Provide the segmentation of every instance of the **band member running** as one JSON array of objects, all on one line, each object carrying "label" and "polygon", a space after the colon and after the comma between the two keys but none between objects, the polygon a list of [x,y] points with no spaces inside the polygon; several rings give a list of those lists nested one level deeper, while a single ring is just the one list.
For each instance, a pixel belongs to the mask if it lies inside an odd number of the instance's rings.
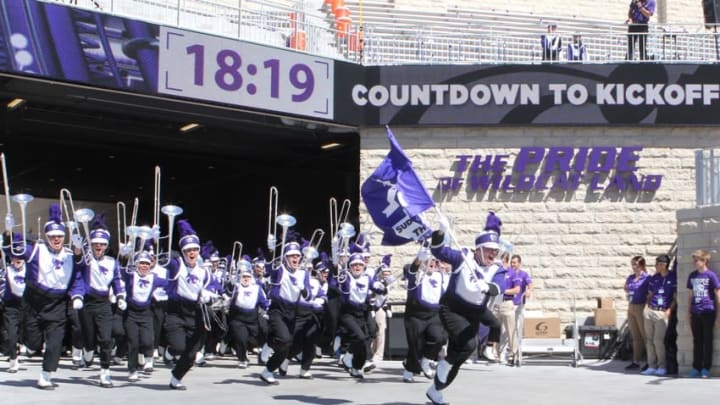
[{"label": "band member running", "polygon": [[187,220],[179,220],[178,227],[180,235],[179,246],[183,257],[173,258],[167,266],[169,277],[169,281],[167,291],[169,296],[168,309],[165,322],[168,344],[167,350],[174,356],[180,355],[179,359],[171,371],[170,389],[185,390],[186,386],[181,383],[182,379],[192,366],[197,352],[202,347],[203,339],[206,332],[202,306],[210,302],[219,286],[213,284],[213,279],[208,271],[200,265],[199,260],[200,239]]},{"label": "band member running", "polygon": [[440,318],[449,336],[447,358],[439,360],[434,381],[428,389],[426,395],[434,405],[442,405],[446,403],[441,392],[452,383],[462,365],[476,349],[476,336],[480,322],[490,327],[489,340],[495,342],[499,340],[500,324],[487,306],[488,300],[500,294],[504,278],[504,272],[501,265],[495,261],[499,248],[499,234],[494,231],[483,231],[476,236],[474,254],[466,250],[455,250],[443,245],[445,237],[444,230],[433,231],[431,253],[440,260],[449,263],[453,269],[447,291],[440,301]]},{"label": "band member running", "polygon": [[[125,289],[121,278],[119,266],[115,258],[105,255],[109,243],[110,235],[103,221],[102,215],[97,215],[89,236],[90,250],[84,253],[84,257],[78,266],[87,287],[83,308],[79,314],[83,332],[84,350],[83,357],[87,368],[92,363],[95,347],[100,346],[100,386],[106,388],[110,388],[114,385],[111,380],[109,367],[111,362],[113,343],[112,331],[113,321],[112,305],[109,299],[111,286],[117,298],[117,306],[120,311],[124,311],[127,305],[125,299]],[[75,246],[76,249],[83,246]]]},{"label": "band member running", "polygon": [[24,334],[26,347],[36,351],[42,350],[43,337],[45,341],[45,348],[41,373],[37,383],[38,388],[52,391],[55,387],[51,380],[52,374],[57,370],[65,333],[67,297],[71,298],[73,309],[82,309],[85,286],[80,273],[76,267],[72,252],[63,246],[65,227],[61,221],[60,205],[52,204],[49,209],[49,219],[43,228],[48,244],[38,241],[25,249],[26,271],[26,289],[23,297],[27,315]]},{"label": "band member running", "polygon": [[137,269],[125,273],[125,283],[127,290],[127,301],[128,305],[124,315],[124,325],[126,332],[128,344],[128,381],[135,382],[139,380],[138,371],[138,355],[142,353],[145,357],[145,364],[142,371],[149,373],[153,371],[153,361],[154,321],[151,307],[152,295],[156,289],[167,285],[167,280],[151,272],[151,266],[154,261],[152,253],[143,251],[137,254],[134,261]]},{"label": "band member running", "polygon": [[22,298],[25,290],[26,266],[23,254],[24,245],[21,234],[12,234],[12,244],[7,253],[10,259],[10,264],[6,266],[6,271],[3,289],[4,293],[0,299],[4,305],[4,310],[3,314],[5,330],[7,334],[7,346],[10,363],[8,370],[9,373],[17,373],[19,370],[19,363],[17,359],[17,345],[23,324],[24,315],[24,311],[22,307]]},{"label": "band member running", "polygon": [[294,333],[297,305],[300,296],[307,298],[310,292],[310,273],[305,269],[300,268],[301,254],[300,245],[296,242],[289,242],[284,246],[282,263],[276,267],[270,266],[269,272],[271,280],[270,296],[271,302],[268,314],[269,333],[267,345],[274,350],[260,376],[262,380],[268,384],[274,385],[279,384],[272,373],[281,366],[287,357]]}]

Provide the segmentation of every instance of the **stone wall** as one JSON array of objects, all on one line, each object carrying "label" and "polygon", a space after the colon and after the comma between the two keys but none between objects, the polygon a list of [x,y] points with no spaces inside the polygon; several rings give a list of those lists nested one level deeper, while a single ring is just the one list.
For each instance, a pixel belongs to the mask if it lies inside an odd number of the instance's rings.
[{"label": "stone wall", "polygon": [[[651,258],[667,251],[676,239],[676,210],[695,207],[694,149],[718,144],[720,134],[711,128],[548,127],[428,128],[396,127],[394,132],[424,183],[443,212],[456,220],[455,235],[462,245],[471,245],[477,232],[482,229],[488,210],[494,210],[504,220],[503,237],[514,245],[514,253],[522,255],[524,266],[535,280],[536,293],[526,309],[541,311],[548,315],[559,315],[564,323],[573,321],[572,300],[576,301],[577,317],[582,324],[596,306],[595,296],[615,298],[619,325],[625,317],[626,306],[623,288],[624,280],[630,273],[630,258],[636,254]],[[643,146],[637,166],[639,174],[659,174],[663,176],[661,187],[655,193],[629,192],[617,194],[588,192],[587,184],[581,185],[576,192],[492,193],[471,192],[466,186],[456,193],[443,193],[435,189],[439,178],[453,175],[452,168],[456,155],[508,154],[511,163],[520,148],[530,146],[548,147],[555,146]],[[382,160],[389,148],[384,128],[366,128],[361,131],[361,182],[367,178]],[[379,246],[381,234],[376,227],[373,233],[373,252],[377,261],[381,254],[393,253],[393,269],[398,276],[401,268],[416,252],[418,246],[410,245],[394,248]],[[364,231],[372,221],[361,204],[361,221]],[[398,286],[393,292],[393,298],[403,300],[404,290]]]},{"label": "stone wall", "polygon": [[[678,361],[681,366],[681,372],[686,373],[692,365],[693,351],[692,335],[689,322],[688,303],[690,291],[686,286],[688,276],[694,269],[691,253],[699,248],[710,252],[712,256],[709,267],[719,274],[720,266],[720,255],[718,251],[720,240],[720,206],[708,207],[679,210],[677,214],[678,250]],[[720,334],[716,326],[713,358],[714,371],[717,371],[720,363],[720,353],[718,349],[720,342]]]},{"label": "stone wall", "polygon": [[[443,11],[449,8],[456,7],[468,9],[493,10],[499,12],[531,13],[545,17],[554,16],[587,20],[611,21],[620,24],[624,23],[627,15],[629,0],[601,0],[591,3],[568,0],[538,1],[528,0],[519,0],[509,3],[503,0],[442,0],[430,2],[422,0],[395,0],[396,8],[431,10]],[[657,0],[656,13],[652,22],[667,24],[677,24],[690,25],[695,24],[699,27],[703,22],[703,12],[700,0]]]}]

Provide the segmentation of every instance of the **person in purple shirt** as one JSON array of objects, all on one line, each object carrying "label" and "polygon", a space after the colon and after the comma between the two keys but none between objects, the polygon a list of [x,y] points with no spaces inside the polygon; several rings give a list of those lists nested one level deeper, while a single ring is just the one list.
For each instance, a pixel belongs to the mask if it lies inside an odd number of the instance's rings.
[{"label": "person in purple shirt", "polygon": [[[516,315],[515,298],[520,292],[522,281],[510,264],[510,252],[505,252],[502,257],[503,266],[506,270],[503,280],[505,284],[502,289],[504,290],[502,301],[496,307],[496,315],[501,324],[501,343],[495,345],[495,355],[497,360],[501,363],[507,361],[507,365],[514,366],[518,348]],[[510,352],[509,358],[505,359],[505,350],[506,346]],[[506,345],[502,342],[508,342]]]},{"label": "person in purple shirt", "polygon": [[629,370],[639,369],[641,361],[645,354],[645,336],[643,314],[647,297],[647,284],[649,277],[646,268],[646,260],[641,256],[634,256],[631,260],[631,264],[633,273],[628,276],[625,283],[624,288],[628,301],[628,305],[627,320],[632,340],[633,350],[633,355],[632,362],[624,369]]},{"label": "person in purple shirt", "polygon": [[648,24],[650,19],[654,14],[656,6],[656,0],[632,0],[629,6],[627,22],[628,28],[628,39],[627,60],[633,60],[633,55],[636,42],[639,48],[639,60],[647,60],[647,37],[649,30]]},{"label": "person in purple shirt", "polygon": [[720,324],[720,319],[717,318],[717,309],[716,304],[720,295],[720,283],[716,274],[707,267],[711,256],[705,250],[697,250],[692,254],[695,270],[688,276],[687,287],[691,292],[689,296],[689,306],[691,328],[693,336],[693,359],[692,368],[688,375],[690,377],[696,377],[709,378],[712,365],[713,347],[713,331],[715,322]]},{"label": "person in purple shirt", "polygon": [[664,339],[668,324],[671,308],[676,307],[676,293],[677,285],[676,272],[669,272],[668,268],[671,258],[667,255],[661,255],[656,258],[655,268],[657,272],[648,280],[648,293],[644,315],[644,327],[646,339],[646,348],[648,365],[649,367],[640,374],[666,376],[666,360]]}]

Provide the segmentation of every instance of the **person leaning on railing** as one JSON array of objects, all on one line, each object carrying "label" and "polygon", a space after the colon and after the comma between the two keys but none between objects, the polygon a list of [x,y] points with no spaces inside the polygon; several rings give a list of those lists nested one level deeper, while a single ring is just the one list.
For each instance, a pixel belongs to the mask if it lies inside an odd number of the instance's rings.
[{"label": "person leaning on railing", "polygon": [[629,6],[627,24],[629,24],[628,29],[628,41],[627,60],[633,60],[633,56],[635,43],[638,43],[639,53],[639,60],[647,60],[647,37],[649,30],[648,24],[650,19],[654,14],[656,6],[656,0],[632,0]]}]

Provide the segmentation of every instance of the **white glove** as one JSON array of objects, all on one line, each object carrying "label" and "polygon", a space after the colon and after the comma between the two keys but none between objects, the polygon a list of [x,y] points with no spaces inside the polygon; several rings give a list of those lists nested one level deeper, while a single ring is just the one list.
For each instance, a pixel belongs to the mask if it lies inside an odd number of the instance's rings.
[{"label": "white glove", "polygon": [[271,234],[268,234],[267,240],[267,244],[268,250],[272,251],[275,250],[277,243],[277,241],[275,235]]},{"label": "white glove", "polygon": [[203,289],[200,295],[200,299],[203,304],[207,304],[214,298],[218,295],[210,291]]},{"label": "white glove", "polygon": [[269,320],[269,315],[267,313],[263,313],[262,316],[262,318],[266,319],[264,320]]},{"label": "white glove", "polygon": [[447,232],[450,228],[450,224],[449,220],[445,215],[441,214],[438,218],[439,225],[439,229],[447,233]]},{"label": "white glove", "polygon": [[392,312],[390,308],[386,308],[388,309],[385,309],[386,316],[388,319],[392,318]]},{"label": "white glove", "polygon": [[113,294],[110,294],[109,296],[109,300],[111,304],[115,304],[117,301],[117,296]]},{"label": "white glove", "polygon": [[84,304],[83,305],[83,300],[79,298],[74,298],[73,301],[73,309],[76,310],[80,310],[83,308]]},{"label": "white glove", "polygon": [[157,301],[167,301],[168,297],[166,291],[162,288],[157,288],[153,293],[153,298]]},{"label": "white glove", "polygon": [[373,288],[376,290],[381,290],[385,288],[384,284],[383,283],[379,281],[375,281],[373,284]]},{"label": "white glove", "polygon": [[117,306],[120,311],[125,311],[127,308],[127,303],[125,299],[121,297],[117,300]]},{"label": "white glove", "polygon": [[315,298],[312,302],[313,306],[316,308],[322,308],[326,301],[322,298]]},{"label": "white glove", "polygon": [[430,256],[430,254],[429,249],[423,246],[424,247],[421,247],[417,254],[417,258],[420,262],[424,262],[428,260]]},{"label": "white glove", "polygon": [[71,242],[74,249],[78,250],[82,250],[83,246],[83,242],[82,237],[78,234],[73,234],[71,237]]},{"label": "white glove", "polygon": [[129,243],[125,244],[121,244],[120,248],[119,249],[119,255],[123,257],[127,257],[128,256],[132,253],[132,249]]}]

